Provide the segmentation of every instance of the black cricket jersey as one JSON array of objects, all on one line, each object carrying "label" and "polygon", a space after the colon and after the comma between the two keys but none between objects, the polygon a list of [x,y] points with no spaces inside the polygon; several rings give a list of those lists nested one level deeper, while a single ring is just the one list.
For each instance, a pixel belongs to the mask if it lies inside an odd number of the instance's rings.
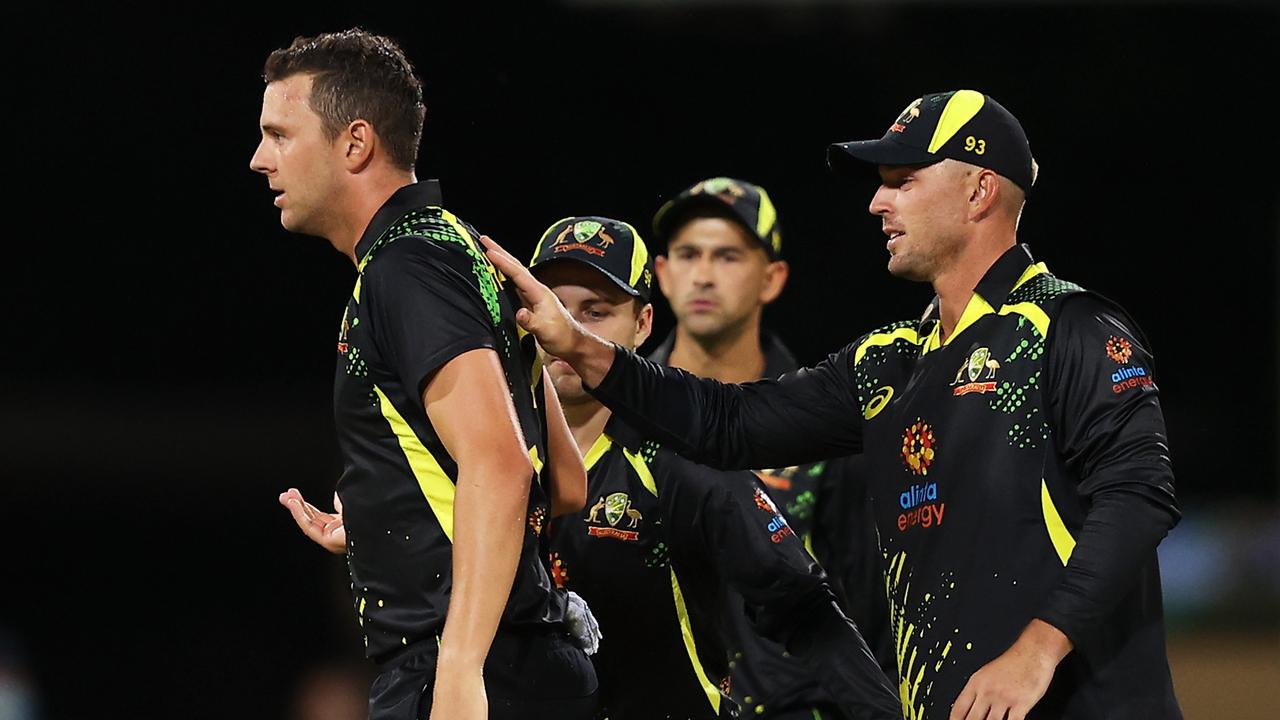
[{"label": "black cricket jersey", "polygon": [[[892,669],[892,645],[889,634],[880,549],[862,478],[855,469],[859,459],[853,456],[779,468],[757,469],[753,476],[741,475],[748,482],[761,483],[806,549],[820,562],[845,614],[852,619],[885,671]],[[790,711],[820,709],[827,716],[843,717],[837,704],[814,674],[776,642],[760,635],[753,622],[747,617],[742,597],[729,587],[725,606],[730,675],[729,694],[744,710],[745,715],[765,718]],[[764,378],[776,378],[799,367],[794,356],[777,335],[761,327],[761,347],[765,360]],[[647,358],[652,362],[667,366],[677,337],[674,329]]]},{"label": "black cricket jersey", "polygon": [[[344,507],[348,561],[355,606],[370,658],[383,662],[420,642],[438,643],[450,597],[454,494],[458,468],[441,441],[423,406],[423,391],[430,376],[450,360],[467,351],[486,347],[497,352],[534,467],[539,470],[546,455],[543,411],[534,395],[533,347],[523,347],[512,309],[520,306],[479,247],[475,230],[442,208],[438,184],[430,180],[400,188],[378,212],[356,246],[359,274],[341,324],[334,396],[336,426],[345,467],[337,488]],[[512,591],[500,625],[512,629],[559,625],[563,618],[565,595],[551,583],[538,547],[549,504],[537,478],[531,476],[527,529]]]},{"label": "black cricket jersey", "polygon": [[[603,637],[594,661],[600,684],[601,716],[611,720],[720,718],[738,716],[738,707],[726,695],[728,673],[722,610],[729,585],[745,597],[764,633],[795,645],[805,657],[823,658],[823,673],[838,700],[852,708],[852,717],[897,718],[897,700],[854,627],[840,612],[821,572],[765,491],[750,483],[750,473],[727,473],[694,464],[651,442],[645,443],[626,425],[614,417],[584,458],[588,471],[588,503],[583,511],[552,522],[550,566],[557,583],[582,595],[597,617]],[[848,676],[834,672],[834,668],[849,668]]]},{"label": "black cricket jersey", "polygon": [[880,537],[889,564],[886,579],[903,711],[906,718],[944,718],[971,674],[1007,649],[1031,620],[1038,617],[1064,632],[1076,648],[1058,667],[1048,692],[1029,718],[1180,718],[1166,658],[1156,545],[1180,516],[1148,342],[1127,314],[1113,303],[1053,276],[1020,245],[998,259],[982,278],[951,336],[941,341],[936,300],[920,320],[900,322],[869,333],[813,368],[746,385],[724,385],[645,362],[619,348],[613,367],[594,394],[644,432],[691,458],[719,467],[777,466],[862,451]]}]

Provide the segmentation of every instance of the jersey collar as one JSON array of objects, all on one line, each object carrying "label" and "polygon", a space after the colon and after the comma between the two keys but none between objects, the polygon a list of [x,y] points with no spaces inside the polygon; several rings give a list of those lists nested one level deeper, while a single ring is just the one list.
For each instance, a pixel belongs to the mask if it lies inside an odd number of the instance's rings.
[{"label": "jersey collar", "polygon": [[398,220],[411,210],[426,206],[441,206],[442,196],[439,182],[435,180],[426,180],[405,186],[397,190],[382,206],[373,217],[355,248],[355,256],[362,260],[381,236]]},{"label": "jersey collar", "polygon": [[1042,263],[1036,263],[1027,244],[1019,244],[1010,248],[997,259],[978,283],[957,324],[945,342],[941,342],[941,328],[939,316],[939,298],[935,296],[922,317],[920,333],[926,336],[923,348],[925,353],[947,344],[981,317],[1001,311],[1012,291],[1036,275],[1047,272],[1047,267]]}]

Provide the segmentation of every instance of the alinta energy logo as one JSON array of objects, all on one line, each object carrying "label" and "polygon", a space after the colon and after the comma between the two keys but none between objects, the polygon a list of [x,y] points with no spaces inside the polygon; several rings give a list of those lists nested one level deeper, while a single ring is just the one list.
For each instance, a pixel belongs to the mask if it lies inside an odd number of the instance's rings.
[{"label": "alinta energy logo", "polygon": [[[912,483],[900,496],[901,511],[896,524],[900,532],[917,527],[928,528],[942,523],[945,511],[945,502],[938,502],[939,491],[937,482]],[[926,477],[929,468],[935,460],[938,443],[932,427],[918,417],[916,422],[904,431],[901,454],[907,469],[913,477]]]},{"label": "alinta energy logo", "polygon": [[1105,348],[1108,357],[1113,361],[1123,366],[1111,374],[1112,389],[1113,393],[1118,394],[1137,388],[1146,388],[1153,385],[1153,379],[1148,369],[1144,366],[1129,363],[1133,353],[1131,343],[1125,338],[1113,336],[1107,340]]}]

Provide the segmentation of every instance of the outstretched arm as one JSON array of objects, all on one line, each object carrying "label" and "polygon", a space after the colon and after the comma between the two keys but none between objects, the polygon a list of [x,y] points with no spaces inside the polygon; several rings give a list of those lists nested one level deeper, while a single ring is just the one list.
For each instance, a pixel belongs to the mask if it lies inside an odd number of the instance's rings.
[{"label": "outstretched arm", "polygon": [[516,315],[518,323],[535,335],[543,349],[572,365],[592,394],[648,436],[660,440],[687,457],[716,467],[740,469],[783,466],[858,452],[861,448],[861,420],[852,372],[853,351],[848,347],[818,366],[789,374],[779,379],[741,385],[727,385],[648,362],[590,333],[573,319],[549,288],[538,281],[523,264],[486,237],[481,238],[492,261],[515,285],[525,305]]}]

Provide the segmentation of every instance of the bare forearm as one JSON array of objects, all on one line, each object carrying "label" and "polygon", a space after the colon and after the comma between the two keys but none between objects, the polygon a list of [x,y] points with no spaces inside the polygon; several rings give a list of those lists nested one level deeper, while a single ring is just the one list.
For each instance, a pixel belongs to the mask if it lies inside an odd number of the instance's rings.
[{"label": "bare forearm", "polygon": [[521,550],[526,519],[529,485],[527,473],[510,469],[463,468],[459,470],[454,509],[453,578],[448,614],[441,641],[441,663],[475,668],[482,666],[508,600]]},{"label": "bare forearm", "polygon": [[544,399],[547,422],[547,442],[548,464],[546,476],[550,484],[549,500],[552,518],[580,511],[586,505],[587,481],[582,456],[565,419],[558,397],[548,374],[544,368],[543,373]]}]

